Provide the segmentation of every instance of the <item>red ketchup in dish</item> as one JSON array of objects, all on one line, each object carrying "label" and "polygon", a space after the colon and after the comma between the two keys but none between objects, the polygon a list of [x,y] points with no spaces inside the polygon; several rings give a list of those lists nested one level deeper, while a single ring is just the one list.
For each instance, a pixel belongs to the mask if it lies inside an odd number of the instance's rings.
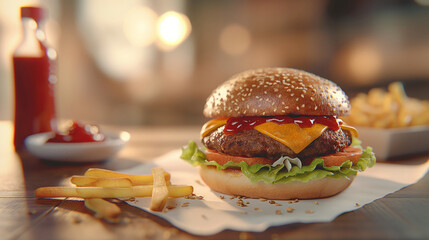
[{"label": "red ketchup in dish", "polygon": [[299,116],[295,117],[287,116],[275,116],[273,117],[233,117],[229,118],[227,122],[223,131],[225,135],[230,135],[235,134],[241,131],[250,130],[259,125],[267,122],[271,122],[279,124],[283,124],[294,123],[303,128],[307,128],[311,127],[315,124],[321,124],[326,126],[332,130],[335,131],[339,130],[342,120],[338,119],[334,116]]},{"label": "red ketchup in dish", "polygon": [[105,140],[105,137],[103,133],[101,133],[99,127],[95,125],[81,124],[77,122],[73,122],[71,126],[67,130],[65,134],[56,132],[54,137],[47,139],[47,143],[74,143],[95,142],[101,142]]}]

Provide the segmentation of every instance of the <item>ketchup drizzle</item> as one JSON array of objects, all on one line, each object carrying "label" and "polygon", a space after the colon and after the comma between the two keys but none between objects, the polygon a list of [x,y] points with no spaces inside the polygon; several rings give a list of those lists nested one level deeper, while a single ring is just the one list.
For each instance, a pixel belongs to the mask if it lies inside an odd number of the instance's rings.
[{"label": "ketchup drizzle", "polygon": [[250,130],[259,125],[268,122],[272,122],[278,124],[286,124],[293,123],[297,125],[302,128],[307,128],[311,127],[315,124],[321,124],[326,126],[332,130],[335,131],[339,130],[341,124],[343,123],[341,119],[338,119],[334,116],[298,116],[294,117],[288,116],[275,116],[273,117],[232,117],[228,119],[223,131],[225,135],[230,135],[235,134],[242,131]]}]

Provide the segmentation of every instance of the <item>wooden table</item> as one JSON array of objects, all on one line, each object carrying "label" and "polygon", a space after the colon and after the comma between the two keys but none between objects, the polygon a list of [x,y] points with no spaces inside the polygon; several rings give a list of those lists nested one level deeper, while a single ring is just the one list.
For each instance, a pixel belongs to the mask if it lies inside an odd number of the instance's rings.
[{"label": "wooden table", "polygon": [[[0,122],[0,239],[201,239],[366,239],[429,239],[429,176],[427,175],[419,182],[367,205],[355,211],[343,214],[330,223],[294,224],[271,228],[261,233],[226,231],[213,236],[201,237],[191,235],[176,228],[166,221],[125,203],[121,203],[123,221],[118,224],[111,224],[94,218],[91,211],[87,210],[81,201],[34,199],[34,190],[38,187],[64,184],[64,179],[75,174],[82,174],[88,167],[98,167],[115,170],[126,169],[148,161],[162,154],[186,144],[190,139],[199,140],[199,127],[123,127],[119,129],[131,132],[131,141],[116,158],[98,164],[66,165],[43,162],[27,153],[18,155],[13,151],[12,140],[12,124],[6,121]],[[398,164],[422,163],[429,157],[425,154],[408,159],[398,160]]]}]

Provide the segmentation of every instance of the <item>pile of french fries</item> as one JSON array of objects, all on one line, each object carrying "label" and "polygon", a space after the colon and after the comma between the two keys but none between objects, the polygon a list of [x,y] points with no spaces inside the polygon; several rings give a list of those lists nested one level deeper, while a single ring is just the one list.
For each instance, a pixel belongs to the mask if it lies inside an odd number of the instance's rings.
[{"label": "pile of french fries", "polygon": [[144,197],[152,197],[150,207],[151,211],[162,211],[169,197],[175,198],[188,196],[193,194],[193,187],[185,185],[172,185],[170,181],[170,174],[165,172],[161,167],[151,169],[152,175],[131,175],[103,169],[93,168],[88,169],[83,176],[75,176],[71,177],[71,182],[76,187],[67,187],[63,186],[51,187],[43,187],[36,189],[35,194],[36,198],[63,198],[72,197],[83,198],[87,208],[95,212],[95,217],[99,218],[103,218],[111,222],[116,222],[119,220],[121,211],[117,205],[105,199],[128,199]]},{"label": "pile of french fries", "polygon": [[397,128],[421,125],[429,125],[429,101],[415,99],[407,97],[402,83],[398,82],[394,82],[389,85],[387,91],[379,88],[371,89],[367,94],[361,93],[351,100],[351,111],[350,116],[342,118],[349,124],[356,126],[362,126],[380,128]]}]

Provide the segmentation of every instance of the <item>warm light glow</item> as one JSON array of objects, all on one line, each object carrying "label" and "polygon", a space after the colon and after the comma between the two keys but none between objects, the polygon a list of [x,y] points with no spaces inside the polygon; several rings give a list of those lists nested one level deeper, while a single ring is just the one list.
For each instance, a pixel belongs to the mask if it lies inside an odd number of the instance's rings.
[{"label": "warm light glow", "polygon": [[191,31],[191,25],[189,19],[183,14],[172,11],[163,14],[158,20],[157,28],[158,32],[158,36],[160,41],[159,43],[159,47],[164,50],[171,50],[180,44],[187,38]]},{"label": "warm light glow", "polygon": [[429,6],[429,0],[415,0],[416,3],[422,6]]},{"label": "warm light glow", "polygon": [[244,27],[238,24],[232,24],[223,29],[221,33],[219,41],[220,47],[224,52],[230,55],[234,55],[234,56],[243,54],[250,46],[251,41],[251,37],[249,31]]},{"label": "warm light glow", "polygon": [[56,50],[52,48],[48,48],[47,51],[47,56],[50,58],[48,59],[55,60],[57,59],[57,54]]},{"label": "warm light glow", "polygon": [[361,40],[354,43],[349,50],[347,62],[347,67],[349,72],[355,81],[362,83],[369,83],[375,80],[380,74],[382,66],[382,60],[380,54],[376,45],[373,41],[365,40]]},{"label": "warm light glow", "polygon": [[128,142],[130,140],[131,136],[128,132],[122,131],[121,131],[119,136],[122,141]]},{"label": "warm light glow", "polygon": [[130,42],[132,44],[137,47],[143,47],[147,46],[151,44],[155,41],[156,35],[156,27],[157,15],[151,8],[141,6],[141,7],[134,8],[127,13],[123,23],[123,30],[126,37]]}]

